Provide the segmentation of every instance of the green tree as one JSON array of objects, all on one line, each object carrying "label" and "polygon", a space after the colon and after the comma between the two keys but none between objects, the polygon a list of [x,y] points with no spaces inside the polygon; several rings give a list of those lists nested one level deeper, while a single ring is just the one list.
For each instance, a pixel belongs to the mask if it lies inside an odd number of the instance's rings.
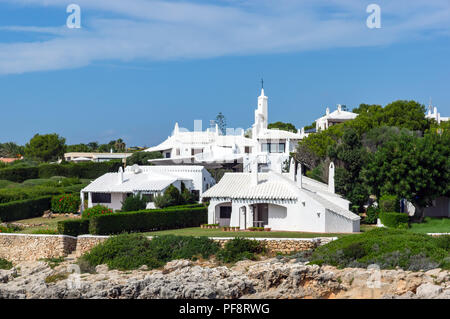
[{"label": "green tree", "polygon": [[163,157],[161,153],[162,152],[148,152],[142,151],[140,152],[136,152],[126,159],[127,165],[135,165],[133,164],[142,165],[150,165],[149,161],[147,160],[161,158]]},{"label": "green tree", "polygon": [[25,145],[25,156],[43,162],[53,161],[63,156],[66,148],[65,142],[65,138],[59,136],[59,135],[55,133],[53,134],[47,134],[43,135],[37,134]]},{"label": "green tree", "polygon": [[8,142],[6,143],[0,144],[0,157],[6,157],[15,158],[19,157],[24,154],[24,147],[16,144],[17,143],[12,142]]},{"label": "green tree", "polygon": [[91,152],[91,148],[87,145],[82,143],[79,144],[69,145],[66,147],[66,152]]},{"label": "green tree", "polygon": [[268,129],[277,129],[286,131],[297,132],[297,131],[296,127],[292,124],[290,123],[286,123],[278,121],[278,122],[268,124]]},{"label": "green tree", "polygon": [[181,205],[184,204],[183,198],[179,190],[173,185],[169,185],[165,191],[163,195],[156,196],[154,199],[155,206],[159,208],[163,208],[171,206]]},{"label": "green tree", "polygon": [[450,132],[445,131],[440,133],[431,132],[426,134],[423,138],[403,134],[385,144],[374,154],[363,173],[364,178],[373,193],[380,199],[380,195],[391,194],[406,199],[416,207],[416,216],[423,220],[424,208],[431,205],[433,200],[441,196],[450,196]]},{"label": "green tree", "polygon": [[137,211],[146,209],[147,199],[143,197],[142,198],[140,194],[135,194],[131,196],[129,196],[122,202],[122,206],[121,210],[125,212],[133,211]]},{"label": "green tree", "polygon": [[220,112],[219,113],[216,117],[215,122],[218,126],[219,130],[221,131],[222,135],[225,135],[226,133],[226,128],[227,124],[226,123],[226,119],[224,115]]}]

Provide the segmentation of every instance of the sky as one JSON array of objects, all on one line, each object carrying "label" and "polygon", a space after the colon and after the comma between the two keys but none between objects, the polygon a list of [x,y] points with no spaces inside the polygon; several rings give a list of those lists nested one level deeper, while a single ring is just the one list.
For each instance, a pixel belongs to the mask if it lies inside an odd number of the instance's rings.
[{"label": "sky", "polygon": [[[430,98],[442,116],[450,116],[450,2],[446,0],[373,0],[369,1],[353,0],[204,0],[200,1],[104,0],[0,0],[0,143],[9,141],[24,144],[35,134],[56,133],[66,138],[67,145],[95,141],[103,143],[122,137],[129,146],[152,146],[158,144],[170,135],[176,121],[181,127],[193,130],[195,120],[202,120],[205,129],[220,111],[225,115],[228,128],[245,128],[251,127],[263,77],[265,92],[269,99],[269,122],[283,121],[292,123],[298,128],[310,124],[325,113],[326,106],[335,109],[337,104],[345,104],[351,109],[362,103],[385,105],[398,99],[415,100],[427,106]],[[66,21],[72,12],[66,12],[67,6],[73,3],[79,5],[81,12],[81,28],[68,28]],[[381,28],[369,28],[366,21],[372,13],[366,11],[368,4],[377,4],[381,10]]]}]

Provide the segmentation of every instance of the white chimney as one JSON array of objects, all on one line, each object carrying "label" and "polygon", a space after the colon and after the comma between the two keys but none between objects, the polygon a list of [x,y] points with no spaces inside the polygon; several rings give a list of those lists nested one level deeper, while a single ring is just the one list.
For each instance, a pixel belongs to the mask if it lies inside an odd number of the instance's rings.
[{"label": "white chimney", "polygon": [[330,110],[327,106],[326,111],[326,115],[329,115],[330,111]]},{"label": "white chimney", "polygon": [[297,167],[297,176],[296,180],[297,182],[297,186],[300,188],[302,188],[302,166],[300,162],[299,165]]},{"label": "white chimney", "polygon": [[338,112],[341,112],[342,107],[340,106],[342,105],[338,104]]},{"label": "white chimney", "polygon": [[333,162],[331,162],[329,166],[328,186],[328,191],[332,193],[335,193],[335,182],[334,178],[335,172],[335,167]]},{"label": "white chimney", "polygon": [[293,181],[295,181],[296,180],[295,175],[295,162],[294,158],[291,158],[289,169],[289,178]]},{"label": "white chimney", "polygon": [[251,165],[251,182],[252,186],[254,186],[258,185],[258,162],[256,159]]},{"label": "white chimney", "polygon": [[118,171],[118,183],[119,185],[123,183],[123,169],[121,166]]}]

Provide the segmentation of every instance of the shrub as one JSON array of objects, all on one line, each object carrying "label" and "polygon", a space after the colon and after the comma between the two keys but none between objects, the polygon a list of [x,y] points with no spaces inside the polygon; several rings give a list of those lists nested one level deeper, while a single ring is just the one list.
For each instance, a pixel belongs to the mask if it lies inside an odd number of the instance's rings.
[{"label": "shrub", "polygon": [[39,229],[32,231],[32,234],[43,234],[54,235],[58,234],[58,231],[53,229],[47,229],[49,228],[45,229],[46,228],[42,229]]},{"label": "shrub", "polygon": [[116,234],[123,232],[142,232],[169,229],[183,228],[188,227],[197,227],[203,224],[207,221],[207,211],[206,207],[199,207],[197,208],[182,208],[170,209],[172,208],[162,209],[146,210],[134,212],[123,212],[111,214],[98,214],[90,219],[89,233],[101,235]]},{"label": "shrub", "polygon": [[364,223],[367,224],[376,224],[379,214],[379,209],[375,208],[377,207],[369,206],[366,212],[366,216],[363,220]]},{"label": "shrub", "polygon": [[381,211],[384,212],[399,212],[400,210],[400,203],[399,198],[395,195],[382,195],[379,201],[379,206]]},{"label": "shrub", "polygon": [[119,235],[110,237],[106,241],[95,247],[89,252],[82,256],[80,261],[86,262],[92,267],[102,264],[107,264],[110,269],[130,270],[138,268],[143,265],[147,265],[151,269],[161,267],[168,261],[181,258],[190,259],[194,259],[199,256],[206,258],[218,251],[219,245],[213,241],[207,238],[201,238],[169,235],[156,237],[151,240],[140,234],[121,234]]},{"label": "shrub", "polygon": [[89,219],[72,219],[74,220],[69,220],[59,221],[57,225],[58,233],[61,234],[72,236],[76,237],[76,236],[89,233]]},{"label": "shrub", "polygon": [[70,194],[64,194],[62,195],[58,195],[53,197],[51,203],[51,208],[52,212],[59,213],[77,213],[79,209],[81,202],[80,197],[76,195]]},{"label": "shrub", "polygon": [[0,269],[7,270],[11,269],[13,266],[13,264],[9,261],[5,259],[1,258],[0,259]]},{"label": "shrub", "polygon": [[408,226],[409,216],[405,213],[385,212],[381,212],[379,215],[380,220],[382,224],[388,227],[404,229],[408,228]]},{"label": "shrub", "polygon": [[444,248],[446,244],[441,242],[446,240],[444,240],[421,234],[413,233],[403,230],[399,230],[384,228],[379,228],[361,234],[357,234],[346,236],[319,247],[314,251],[311,257],[311,263],[318,264],[327,264],[341,268],[346,267],[366,267],[372,264],[377,264],[383,269],[393,269],[397,267],[407,270],[428,270],[438,267],[450,269],[449,255],[449,250]]},{"label": "shrub", "polygon": [[5,222],[9,221],[13,221],[30,218],[42,216],[43,212],[50,209],[51,200],[51,196],[45,196],[37,198],[10,202],[4,204],[0,204],[0,219]]},{"label": "shrub", "polygon": [[113,213],[113,210],[105,206],[101,205],[96,205],[83,211],[82,216],[82,218],[92,218],[95,216],[97,216],[111,214]]},{"label": "shrub", "polygon": [[[159,208],[164,208],[166,207],[185,204],[183,197],[178,189],[173,185],[169,185],[166,190],[165,189],[164,195],[156,196],[154,200],[155,206]],[[182,183],[182,188],[184,188],[183,184]]]},{"label": "shrub", "polygon": [[31,179],[35,179],[39,177],[38,171],[37,167],[8,167],[6,168],[0,169],[0,179],[4,180],[8,180],[14,182],[21,183],[26,180]]},{"label": "shrub", "polygon": [[126,212],[143,210],[145,209],[147,204],[147,200],[139,194],[138,194],[127,197],[122,203],[122,206],[121,211]]},{"label": "shrub", "polygon": [[217,254],[217,258],[221,261],[226,263],[230,263],[245,259],[256,260],[256,255],[254,254],[259,254],[265,251],[265,249],[262,243],[258,241],[238,237],[228,241],[225,245],[223,249]]}]

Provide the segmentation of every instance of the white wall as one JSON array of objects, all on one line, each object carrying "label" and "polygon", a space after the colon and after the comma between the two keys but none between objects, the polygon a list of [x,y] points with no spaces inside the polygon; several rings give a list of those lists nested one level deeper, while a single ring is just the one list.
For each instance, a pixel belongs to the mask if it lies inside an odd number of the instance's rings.
[{"label": "white wall", "polygon": [[331,233],[335,232],[340,233],[345,232],[349,233],[356,232],[360,231],[360,220],[351,220],[333,212],[327,209],[325,215],[326,217],[326,231]]}]

